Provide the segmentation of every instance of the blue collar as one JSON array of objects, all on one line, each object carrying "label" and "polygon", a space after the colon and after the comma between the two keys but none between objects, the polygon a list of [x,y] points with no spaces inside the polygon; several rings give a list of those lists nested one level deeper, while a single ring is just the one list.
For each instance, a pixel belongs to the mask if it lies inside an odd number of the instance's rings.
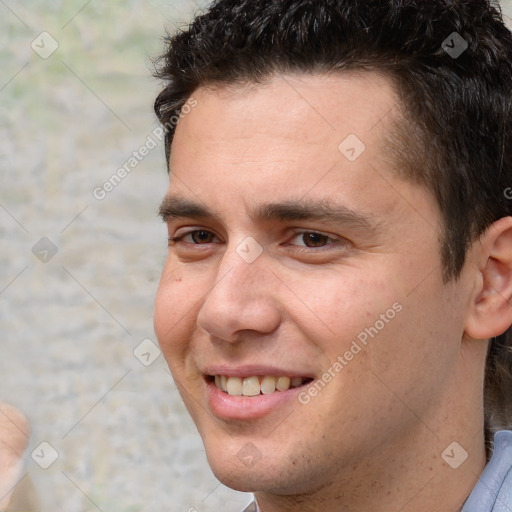
[{"label": "blue collar", "polygon": [[474,488],[464,505],[461,512],[510,512],[512,509],[512,431],[506,430],[497,431],[494,437],[494,446],[492,456]]}]

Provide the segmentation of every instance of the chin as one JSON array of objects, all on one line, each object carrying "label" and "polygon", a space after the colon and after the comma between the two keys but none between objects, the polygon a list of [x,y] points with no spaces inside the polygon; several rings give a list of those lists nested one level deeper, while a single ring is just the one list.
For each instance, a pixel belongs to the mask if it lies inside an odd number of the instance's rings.
[{"label": "chin", "polygon": [[[232,489],[243,492],[253,492],[263,490],[269,490],[283,484],[277,476],[278,472],[284,473],[278,468],[272,469],[273,464],[262,454],[258,455],[247,450],[247,454],[244,451],[245,442],[241,449],[236,448],[233,444],[229,445],[225,444],[218,444],[213,447],[206,446],[206,453],[209,465],[216,478],[222,483]],[[244,463],[243,459],[245,453],[246,455]],[[250,459],[251,454],[253,458]]]},{"label": "chin", "polygon": [[212,466],[212,470],[217,479],[224,485],[234,490],[242,492],[254,492],[263,490],[267,490],[265,484],[258,478],[251,475],[243,475],[231,473],[227,473],[224,471],[217,472]]},{"label": "chin", "polygon": [[230,488],[237,491],[254,493],[259,492],[283,496],[300,495],[307,495],[315,492],[325,486],[325,482],[317,485],[311,482],[310,478],[303,479],[297,474],[291,473],[288,469],[282,468],[274,468],[274,470],[263,466],[257,470],[252,469],[228,472],[224,466],[217,467],[213,464],[209,464],[216,477],[221,483]]}]

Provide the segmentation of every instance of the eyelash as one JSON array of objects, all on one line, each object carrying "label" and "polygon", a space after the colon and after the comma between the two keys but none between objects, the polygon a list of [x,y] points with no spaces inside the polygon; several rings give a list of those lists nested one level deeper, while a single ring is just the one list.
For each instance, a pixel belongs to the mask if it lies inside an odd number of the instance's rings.
[{"label": "eyelash", "polygon": [[[324,251],[326,247],[339,244],[341,241],[320,232],[304,230],[294,234],[293,238],[309,234],[316,235],[323,237],[332,242],[318,247],[310,247],[306,245],[302,246],[298,245],[302,248],[299,250],[309,250],[313,249],[320,250],[324,249]],[[186,243],[193,245],[206,245],[213,242],[198,243],[192,242],[185,242],[184,238],[190,235],[201,232],[212,234],[212,232],[204,229],[196,229],[183,234],[177,237],[169,237],[168,241],[170,245],[174,245],[181,242]],[[288,245],[294,245],[293,243]]]}]

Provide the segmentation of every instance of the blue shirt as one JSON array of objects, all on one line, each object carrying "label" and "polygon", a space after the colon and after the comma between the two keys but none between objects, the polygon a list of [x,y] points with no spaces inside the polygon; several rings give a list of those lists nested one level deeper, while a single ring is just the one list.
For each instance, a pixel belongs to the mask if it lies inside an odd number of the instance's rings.
[{"label": "blue shirt", "polygon": [[[512,431],[506,430],[501,430],[496,433],[494,437],[494,446],[492,456],[485,468],[476,485],[464,504],[461,512],[512,512]],[[261,512],[255,500],[254,501],[242,512]]]},{"label": "blue shirt", "polygon": [[461,512],[512,512],[512,431],[507,430],[497,431],[494,437],[494,446],[492,456],[474,488],[464,505]]}]

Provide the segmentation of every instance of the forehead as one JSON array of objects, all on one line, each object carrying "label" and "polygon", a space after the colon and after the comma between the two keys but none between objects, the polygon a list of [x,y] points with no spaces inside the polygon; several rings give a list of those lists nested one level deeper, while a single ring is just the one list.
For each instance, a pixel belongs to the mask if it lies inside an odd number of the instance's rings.
[{"label": "forehead", "polygon": [[[198,105],[178,124],[171,150],[170,164],[172,168],[177,153],[197,154],[205,147],[215,155],[228,149],[233,159],[270,158],[275,154],[299,159],[306,152],[310,153],[317,146],[324,151],[339,151],[339,145],[350,135],[352,141],[360,140],[358,151],[363,147],[379,149],[383,134],[396,114],[397,96],[390,79],[375,72],[345,72],[333,74],[311,74],[277,75],[260,84],[241,84],[199,88],[193,95]],[[259,141],[265,141],[265,147],[258,145]],[[186,146],[180,143],[186,138]]]}]

